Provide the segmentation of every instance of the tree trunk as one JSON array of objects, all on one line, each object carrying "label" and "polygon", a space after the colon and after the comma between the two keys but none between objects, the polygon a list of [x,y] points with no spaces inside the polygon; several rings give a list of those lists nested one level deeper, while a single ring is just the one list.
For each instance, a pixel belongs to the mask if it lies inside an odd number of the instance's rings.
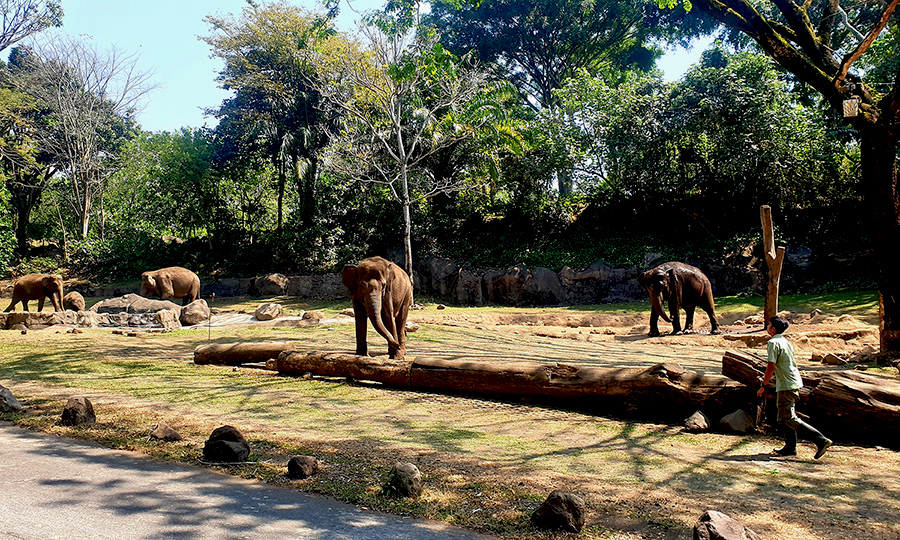
[{"label": "tree trunk", "polygon": [[276,162],[277,180],[277,223],[276,230],[281,232],[283,223],[283,203],[286,180],[286,176],[284,160],[278,157]]},{"label": "tree trunk", "polygon": [[199,346],[194,350],[194,363],[203,365],[207,364],[236,366],[248,363],[254,363],[265,362],[278,357],[281,352],[294,350],[294,344],[290,342],[265,342],[259,343],[212,344]]},{"label": "tree trunk", "polygon": [[900,267],[900,192],[896,167],[898,133],[884,128],[879,124],[865,129],[860,129],[862,178],[868,189],[866,196],[868,203],[874,214],[874,252],[877,263],[877,280],[880,308],[880,347],[882,352],[900,352],[900,283],[897,279],[897,272]]},{"label": "tree trunk", "polygon": [[771,209],[767,204],[760,208],[764,246],[764,255],[768,270],[768,288],[764,306],[764,328],[768,329],[770,319],[778,313],[778,305],[780,282],[780,276],[786,249],[782,247],[775,248],[774,235],[774,228],[772,218]]}]

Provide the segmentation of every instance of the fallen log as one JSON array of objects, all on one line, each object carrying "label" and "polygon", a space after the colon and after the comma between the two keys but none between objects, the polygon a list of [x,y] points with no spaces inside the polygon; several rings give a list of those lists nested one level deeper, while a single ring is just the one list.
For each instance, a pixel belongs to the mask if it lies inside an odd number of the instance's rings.
[{"label": "fallen log", "polygon": [[270,359],[278,357],[281,352],[294,349],[294,344],[289,342],[262,342],[256,343],[211,344],[198,346],[194,352],[194,364],[201,364],[228,365],[235,366],[247,363],[264,363]]},{"label": "fallen log", "polygon": [[[801,390],[799,411],[810,418],[813,424],[830,437],[846,440],[900,448],[900,381],[852,371],[813,373],[800,371],[804,386]],[[758,378],[763,375],[766,362],[756,356],[736,351],[727,351],[723,357],[722,374],[755,389],[759,388]],[[776,410],[773,399],[769,399],[766,407],[769,424],[776,425]],[[774,381],[771,381],[767,391],[768,398],[775,398]]]},{"label": "fallen log", "polygon": [[400,387],[409,387],[409,374],[411,362],[404,360],[391,360],[385,357],[371,357],[337,353],[286,351],[278,355],[273,367],[280,373],[291,374],[295,375],[309,373],[320,376],[349,377],[360,380],[373,381]]}]

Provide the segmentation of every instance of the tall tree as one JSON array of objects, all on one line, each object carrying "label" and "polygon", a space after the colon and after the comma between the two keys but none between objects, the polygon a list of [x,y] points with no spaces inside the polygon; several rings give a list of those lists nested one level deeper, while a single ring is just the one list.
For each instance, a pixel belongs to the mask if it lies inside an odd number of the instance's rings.
[{"label": "tall tree", "polygon": [[[879,50],[873,44],[891,43],[896,58],[899,19],[896,13],[900,0],[889,0],[874,2],[851,2],[839,0],[811,0],[800,3],[789,0],[693,0],[689,3],[685,0],[685,6],[695,6],[728,27],[750,37],[760,49],[799,80],[814,89],[831,108],[843,115],[858,135],[861,147],[862,182],[868,204],[872,208],[871,225],[876,239],[874,249],[878,265],[877,279],[880,302],[880,343],[883,352],[900,352],[900,284],[894,277],[900,262],[900,187],[898,183],[897,156],[900,139],[900,70],[895,66],[888,74],[878,70],[866,70],[866,58]],[[680,0],[659,0],[660,6],[676,6]],[[880,75],[886,80],[872,79]]]},{"label": "tall tree", "polygon": [[270,159],[274,167],[278,197],[277,206],[277,229],[282,228],[286,180],[290,175],[296,184],[300,203],[299,214],[306,220],[311,220],[315,213],[315,184],[319,167],[320,155],[328,140],[333,121],[320,105],[320,97],[307,50],[319,36],[330,34],[319,16],[283,1],[251,5],[245,8],[240,18],[211,16],[206,18],[215,34],[202,38],[226,64],[217,79],[223,89],[235,91],[235,95],[224,102],[214,113],[220,120],[224,129],[232,129],[232,135],[242,134],[245,151],[264,153]]},{"label": "tall tree", "polygon": [[2,28],[0,32],[0,52],[21,40],[51,27],[58,27],[62,25],[63,12],[60,1],[46,0],[0,0],[0,13],[3,17]]}]

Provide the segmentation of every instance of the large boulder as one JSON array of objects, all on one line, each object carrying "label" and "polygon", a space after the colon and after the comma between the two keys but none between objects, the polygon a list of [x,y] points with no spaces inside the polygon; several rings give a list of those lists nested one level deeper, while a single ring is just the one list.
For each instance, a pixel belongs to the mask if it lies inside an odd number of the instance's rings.
[{"label": "large boulder", "polygon": [[335,273],[321,275],[293,276],[288,278],[287,291],[287,295],[320,300],[339,300],[347,297],[347,289],[342,283],[340,274]]},{"label": "large boulder", "polygon": [[182,325],[191,326],[207,322],[210,318],[211,313],[207,302],[203,299],[198,299],[182,308],[180,317],[179,319]]},{"label": "large boulder", "polygon": [[65,295],[63,299],[63,308],[66,310],[71,310],[76,312],[85,310],[85,301],[83,296],[79,293],[75,291],[71,291]]},{"label": "large boulder", "polygon": [[693,540],[761,540],[759,535],[738,521],[723,513],[712,510],[707,510],[699,519],[693,529]]},{"label": "large boulder", "polygon": [[533,526],[537,529],[551,531],[561,531],[573,533],[579,533],[584,526],[586,513],[584,499],[574,494],[557,490],[552,492],[542,504],[532,515],[530,519]]},{"label": "large boulder", "polygon": [[286,294],[288,281],[287,277],[282,274],[274,273],[258,277],[254,280],[251,292],[257,295],[266,296],[282,296]]},{"label": "large boulder", "polygon": [[61,417],[61,424],[67,426],[77,426],[81,425],[92,424],[96,422],[96,418],[92,404],[88,398],[81,396],[77,396],[68,399],[67,403],[62,412]]},{"label": "large boulder", "polygon": [[562,289],[558,275],[549,269],[537,267],[530,268],[520,264],[504,270],[488,272],[483,277],[483,282],[489,301],[494,304],[519,306],[526,305],[556,305],[562,301]]},{"label": "large boulder", "polygon": [[203,455],[205,459],[211,462],[224,463],[236,463],[246,461],[250,453],[250,447],[243,435],[233,426],[226,425],[218,428],[213,431],[209,439],[204,443]]},{"label": "large boulder", "polygon": [[162,310],[169,309],[175,311],[176,315],[180,316],[181,310],[181,306],[167,300],[158,300],[145,298],[136,294],[127,294],[120,297],[104,300],[92,306],[89,310],[98,313],[119,313],[123,312],[132,314],[137,313],[155,313]]},{"label": "large boulder", "polygon": [[264,303],[255,310],[254,316],[261,321],[266,321],[273,320],[282,316],[284,312],[282,305],[277,303]]}]

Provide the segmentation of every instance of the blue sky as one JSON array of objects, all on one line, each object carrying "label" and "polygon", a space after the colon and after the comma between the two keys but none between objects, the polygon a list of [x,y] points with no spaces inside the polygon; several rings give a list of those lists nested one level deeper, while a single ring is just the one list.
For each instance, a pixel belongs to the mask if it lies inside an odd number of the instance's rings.
[{"label": "blue sky", "polygon": [[[99,49],[106,50],[113,46],[120,50],[139,53],[138,70],[154,72],[153,81],[160,86],[151,92],[138,118],[143,129],[153,131],[172,131],[184,126],[197,127],[214,124],[216,120],[203,117],[202,109],[218,106],[229,94],[216,86],[215,78],[222,62],[210,58],[210,48],[196,37],[210,35],[209,27],[203,18],[209,15],[240,14],[247,0],[61,0],[65,14],[61,31],[88,39]],[[698,58],[704,47],[698,46],[689,51],[675,51],[668,54],[661,65],[668,80],[677,79]],[[344,3],[338,25],[344,30],[353,30],[356,16]],[[381,6],[380,0],[353,0],[354,8],[360,11]],[[296,0],[291,3],[313,10],[320,8],[316,0]]]}]

